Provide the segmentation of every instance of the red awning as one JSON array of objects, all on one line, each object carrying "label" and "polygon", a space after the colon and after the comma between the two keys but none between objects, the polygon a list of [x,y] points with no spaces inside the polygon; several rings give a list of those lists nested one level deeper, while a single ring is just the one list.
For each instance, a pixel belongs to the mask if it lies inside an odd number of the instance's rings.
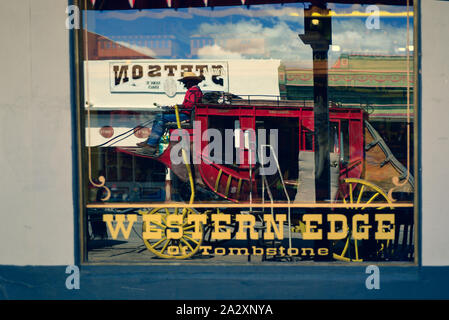
[{"label": "red awning", "polygon": [[[371,4],[394,5],[406,5],[408,0],[332,0],[328,1],[320,0],[311,0],[307,1],[289,0],[274,1],[260,0],[79,0],[80,7],[84,8],[84,4],[86,1],[88,10],[119,10],[142,9],[180,8],[195,7],[235,6],[245,5],[274,4],[299,3],[305,2],[326,3],[359,4]],[[413,0],[409,0],[411,6],[413,4]]]}]

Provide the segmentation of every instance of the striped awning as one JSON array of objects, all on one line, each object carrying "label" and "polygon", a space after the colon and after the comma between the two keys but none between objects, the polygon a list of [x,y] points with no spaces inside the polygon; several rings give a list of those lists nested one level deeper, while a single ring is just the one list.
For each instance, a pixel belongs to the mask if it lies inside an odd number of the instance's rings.
[{"label": "striped awning", "polygon": [[[276,4],[299,3],[309,3],[312,1],[284,0],[277,1],[257,0],[77,0],[78,4],[83,10],[86,5],[88,10],[116,10],[149,9],[176,8],[199,7],[237,6],[245,5],[247,6],[265,4]],[[340,0],[320,1],[318,0],[314,2],[329,3],[356,4],[371,4],[394,5],[406,5],[408,0]],[[409,4],[413,5],[413,0],[409,0]]]}]

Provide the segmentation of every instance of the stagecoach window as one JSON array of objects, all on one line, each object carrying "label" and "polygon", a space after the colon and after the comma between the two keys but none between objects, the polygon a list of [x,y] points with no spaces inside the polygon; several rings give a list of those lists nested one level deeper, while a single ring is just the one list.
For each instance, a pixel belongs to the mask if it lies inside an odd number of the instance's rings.
[{"label": "stagecoach window", "polygon": [[343,120],[340,123],[340,127],[341,129],[340,134],[341,154],[341,158],[346,164],[349,160],[349,154],[350,150],[349,143],[349,123],[347,120]]},{"label": "stagecoach window", "polygon": [[313,151],[314,132],[306,128],[303,128],[303,133],[304,141],[303,139],[304,145],[303,150],[312,151]]},{"label": "stagecoach window", "polygon": [[330,152],[339,153],[340,153],[339,141],[338,137],[339,133],[339,123],[337,122],[331,121],[330,124],[330,136],[329,134],[330,140]]},{"label": "stagecoach window", "polygon": [[[219,136],[215,136],[209,140],[211,142],[218,146],[218,148],[212,150],[210,155],[216,159],[221,161],[219,163],[233,164],[237,164],[237,147],[240,139],[239,135],[240,125],[239,118],[234,116],[209,116],[208,121],[208,128],[217,130],[220,134]],[[226,145],[232,145],[232,156],[226,156]],[[220,139],[216,141],[213,139]]]}]

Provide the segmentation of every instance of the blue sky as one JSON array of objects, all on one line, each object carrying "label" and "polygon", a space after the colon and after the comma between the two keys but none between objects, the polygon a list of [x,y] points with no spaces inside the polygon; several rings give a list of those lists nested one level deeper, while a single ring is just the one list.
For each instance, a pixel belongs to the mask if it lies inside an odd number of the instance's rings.
[{"label": "blue sky", "polygon": [[[141,35],[172,36],[177,44],[175,56],[158,56],[153,53],[154,58],[190,58],[190,39],[196,36],[217,40],[214,45],[207,45],[199,50],[193,58],[226,59],[242,58],[247,59],[280,59],[306,67],[311,65],[311,49],[299,40],[298,34],[303,32],[303,4],[287,4],[283,6],[277,5],[252,6],[248,8],[243,6],[233,7],[209,8],[169,9],[165,10],[89,11],[88,30],[108,37]],[[367,6],[357,5],[329,5],[338,16],[332,20],[334,50],[329,53],[330,62],[333,63],[341,53],[383,54],[391,55],[406,53],[402,50],[406,47],[406,18],[398,16],[392,17],[380,15],[380,29],[367,29],[365,25],[366,16],[347,16],[348,13],[357,12],[365,13]],[[406,12],[406,7],[386,6],[378,6],[382,13],[391,13]],[[410,17],[410,27],[413,31],[413,18]],[[411,30],[410,35],[410,45],[413,37]],[[218,40],[222,40],[219,45]]]}]

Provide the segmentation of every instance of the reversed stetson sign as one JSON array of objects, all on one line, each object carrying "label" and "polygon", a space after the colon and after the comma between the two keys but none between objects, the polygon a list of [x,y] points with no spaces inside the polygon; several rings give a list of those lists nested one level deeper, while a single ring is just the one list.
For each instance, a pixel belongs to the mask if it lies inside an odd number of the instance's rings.
[{"label": "reversed stetson sign", "polygon": [[186,93],[186,88],[177,80],[181,78],[185,72],[192,72],[204,76],[204,80],[200,84],[201,89],[209,91],[228,91],[228,66],[227,62],[219,61],[213,61],[175,60],[141,60],[129,62],[119,61],[110,63],[110,89],[111,93],[145,92],[152,93],[163,93],[170,97],[174,97],[177,93]]}]

